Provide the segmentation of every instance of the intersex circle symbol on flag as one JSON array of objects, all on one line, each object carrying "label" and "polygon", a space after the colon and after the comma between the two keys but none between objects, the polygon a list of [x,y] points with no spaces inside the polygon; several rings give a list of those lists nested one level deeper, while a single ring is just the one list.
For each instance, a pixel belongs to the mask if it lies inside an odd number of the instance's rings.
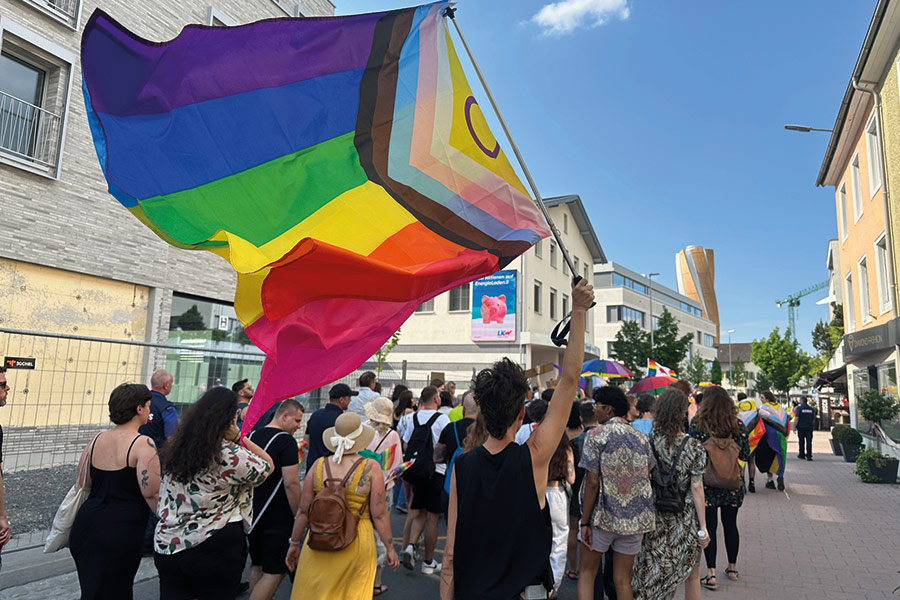
[{"label": "intersex circle symbol on flag", "polygon": [[489,150],[485,147],[475,131],[471,118],[471,109],[472,105],[477,105],[478,103],[474,96],[469,96],[466,101],[465,106],[465,112],[466,122],[470,133],[478,146],[485,154],[491,158],[495,158],[498,156],[500,149],[499,143],[495,141],[495,146],[493,150]]}]

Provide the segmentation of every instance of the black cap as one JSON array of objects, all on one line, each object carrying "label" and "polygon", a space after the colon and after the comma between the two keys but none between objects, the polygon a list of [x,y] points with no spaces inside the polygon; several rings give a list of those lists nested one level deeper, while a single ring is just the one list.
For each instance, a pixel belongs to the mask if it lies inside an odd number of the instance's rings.
[{"label": "black cap", "polygon": [[335,399],[344,397],[349,396],[357,396],[359,391],[354,391],[346,384],[340,383],[333,386],[330,390],[329,395],[330,399]]},{"label": "black cap", "polygon": [[245,385],[248,381],[248,379],[243,379],[241,380],[236,382],[232,384],[231,388],[233,392],[238,393],[243,389]]}]

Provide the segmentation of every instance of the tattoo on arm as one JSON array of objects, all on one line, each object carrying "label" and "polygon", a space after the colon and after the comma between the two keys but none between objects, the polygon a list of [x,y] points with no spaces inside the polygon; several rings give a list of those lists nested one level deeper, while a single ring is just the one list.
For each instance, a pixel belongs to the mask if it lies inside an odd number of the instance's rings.
[{"label": "tattoo on arm", "polygon": [[147,445],[153,449],[155,454],[158,454],[158,450],[151,438],[147,437]]},{"label": "tattoo on arm", "polygon": [[569,460],[568,462],[567,460],[567,475],[569,479],[570,479],[575,476],[575,467],[574,462],[573,460]]},{"label": "tattoo on arm", "polygon": [[149,478],[148,471],[147,469],[143,469],[141,473],[141,485],[142,489],[146,489],[148,487],[149,483]]}]

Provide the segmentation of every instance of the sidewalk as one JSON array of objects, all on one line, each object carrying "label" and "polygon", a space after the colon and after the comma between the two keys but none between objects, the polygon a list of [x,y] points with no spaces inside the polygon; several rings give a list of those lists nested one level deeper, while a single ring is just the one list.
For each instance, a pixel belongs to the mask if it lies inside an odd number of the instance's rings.
[{"label": "sidewalk", "polygon": [[[724,545],[719,532],[718,591],[704,590],[704,598],[736,600],[898,600],[891,591],[900,584],[900,557],[896,551],[900,540],[900,485],[863,484],[854,473],[855,466],[831,455],[827,432],[815,432],[813,462],[798,461],[796,440],[789,441],[785,492],[764,489],[764,476],[757,474],[757,494],[748,494],[738,517],[741,539],[739,559],[740,581],[734,583],[723,576],[726,563]],[[64,569],[73,567],[66,551],[46,556],[36,549],[5,554],[0,588],[21,569],[42,569],[49,577],[40,581],[0,589],[0,600],[16,600],[52,598],[61,600],[78,599],[77,577]],[[437,577],[415,575],[402,569],[398,573],[386,572],[384,581],[391,587],[390,598],[437,598]],[[155,571],[151,562],[145,558],[136,580],[135,597],[142,600],[156,598]],[[559,595],[560,600],[575,600],[575,587],[572,581],[565,579]],[[396,516],[393,520],[395,535],[402,526],[402,518]],[[277,598],[288,598],[289,586],[285,583]]]}]

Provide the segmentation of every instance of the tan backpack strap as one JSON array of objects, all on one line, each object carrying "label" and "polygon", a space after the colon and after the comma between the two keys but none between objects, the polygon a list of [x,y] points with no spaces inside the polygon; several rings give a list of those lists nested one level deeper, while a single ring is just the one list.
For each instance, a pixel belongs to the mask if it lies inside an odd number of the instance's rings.
[{"label": "tan backpack strap", "polygon": [[360,464],[367,460],[365,457],[359,457],[358,459],[352,466],[341,481],[341,485],[346,488],[358,468]]}]

